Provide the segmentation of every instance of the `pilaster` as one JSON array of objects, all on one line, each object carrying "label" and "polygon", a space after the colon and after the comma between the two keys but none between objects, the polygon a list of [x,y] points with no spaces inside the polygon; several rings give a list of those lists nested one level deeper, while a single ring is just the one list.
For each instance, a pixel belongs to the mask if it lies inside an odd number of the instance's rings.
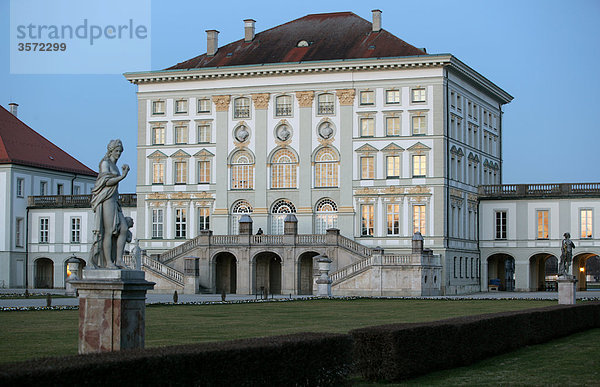
[{"label": "pilaster", "polygon": [[314,91],[298,91],[296,95],[299,107],[299,155],[300,159],[298,176],[299,176],[298,186],[300,195],[299,205],[297,209],[297,215],[299,222],[299,233],[308,234],[312,234],[312,197],[311,193],[312,189],[312,140],[313,136],[312,109],[314,97]]},{"label": "pilaster", "polygon": [[340,202],[338,206],[338,224],[340,228],[341,234],[351,237],[354,235],[352,226],[354,217],[353,194],[352,190],[353,174],[353,161],[352,146],[354,115],[353,111],[355,94],[355,89],[340,89],[336,91],[339,100],[340,110],[340,126],[339,130],[340,146]]},{"label": "pilaster", "polygon": [[260,93],[258,94],[252,94],[252,99],[254,104],[255,114],[254,142],[255,144],[255,178],[254,193],[255,191],[254,212],[252,216],[255,223],[255,231],[259,228],[267,231],[267,216],[266,211],[261,210],[267,208],[267,188],[268,180],[267,176],[268,172],[267,164],[268,146],[267,142],[268,136],[268,109],[270,97],[270,93]]},{"label": "pilaster", "polygon": [[229,175],[228,172],[228,136],[229,130],[228,125],[229,111],[229,107],[231,99],[230,95],[217,95],[212,98],[215,105],[216,115],[216,120],[215,124],[216,132],[216,142],[217,146],[215,160],[216,163],[215,168],[217,178],[216,183],[215,205],[212,218],[212,227],[215,234],[228,234],[228,204],[227,199]]}]

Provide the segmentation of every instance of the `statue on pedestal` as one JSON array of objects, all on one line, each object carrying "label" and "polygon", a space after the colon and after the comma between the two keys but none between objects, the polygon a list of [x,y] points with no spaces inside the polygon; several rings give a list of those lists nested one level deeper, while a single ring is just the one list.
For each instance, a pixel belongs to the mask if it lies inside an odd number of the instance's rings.
[{"label": "statue on pedestal", "polygon": [[92,268],[103,268],[114,269],[125,268],[122,258],[127,239],[131,240],[131,234],[127,231],[134,223],[125,218],[119,203],[118,183],[126,177],[130,169],[127,164],[122,165],[122,176],[116,164],[123,150],[122,141],[117,139],[109,142],[106,155],[101,160],[99,166],[99,173],[92,192],[91,206],[94,213],[93,243],[90,255],[90,260]]},{"label": "statue on pedestal", "polygon": [[570,233],[566,232],[568,233],[564,233],[564,239],[561,244],[561,253],[558,272],[559,276],[569,277],[571,273],[569,273],[572,261],[572,256],[573,258],[572,252],[574,247],[575,247],[574,243],[570,239]]}]

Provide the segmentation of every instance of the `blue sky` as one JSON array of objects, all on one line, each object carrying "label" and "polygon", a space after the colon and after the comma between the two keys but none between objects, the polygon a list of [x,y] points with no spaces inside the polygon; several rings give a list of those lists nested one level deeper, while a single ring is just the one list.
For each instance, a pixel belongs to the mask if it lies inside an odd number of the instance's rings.
[{"label": "blue sky", "polygon": [[[381,8],[383,28],[417,47],[426,47],[429,53],[451,53],[514,96],[514,101],[504,107],[503,137],[504,183],[581,182],[600,182],[600,125],[595,115],[600,107],[600,77],[597,68],[600,58],[600,0],[555,1],[551,0],[455,1],[373,1],[366,5],[364,1],[321,1],[305,0],[301,2],[263,1],[232,1],[222,2],[170,0],[164,1],[153,0],[151,4],[151,70],[162,69],[205,52],[207,28],[220,30],[219,43],[223,45],[243,37],[243,19],[254,18],[258,32],[311,13],[351,11],[366,19],[371,20],[371,9]],[[135,172],[135,154],[137,122],[136,87],[128,83],[122,75],[11,75],[9,62],[10,0],[0,0],[0,37],[4,48],[0,52],[0,104],[6,108],[11,101],[19,103],[19,117],[30,126],[94,170],[110,138],[121,138],[126,146],[122,161],[130,164]],[[134,192],[136,179],[132,175],[121,183],[121,192]],[[120,61],[117,56],[106,61]]]}]

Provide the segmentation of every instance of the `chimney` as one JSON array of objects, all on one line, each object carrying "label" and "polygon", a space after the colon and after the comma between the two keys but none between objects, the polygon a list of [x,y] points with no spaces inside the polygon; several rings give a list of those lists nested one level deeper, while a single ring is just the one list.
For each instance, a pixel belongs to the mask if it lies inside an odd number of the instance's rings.
[{"label": "chimney", "polygon": [[206,30],[207,36],[207,56],[214,56],[216,53],[218,49],[218,37],[219,31],[215,30]]},{"label": "chimney", "polygon": [[16,118],[18,115],[18,106],[20,106],[16,103],[9,103],[9,109],[10,113],[14,115]]},{"label": "chimney", "polygon": [[381,29],[381,15],[382,11],[377,9],[373,10],[372,11],[372,20],[373,18],[372,25],[372,32],[379,32]]},{"label": "chimney", "polygon": [[255,25],[256,21],[252,19],[245,19],[244,22],[245,42],[250,42],[254,39],[255,35]]}]

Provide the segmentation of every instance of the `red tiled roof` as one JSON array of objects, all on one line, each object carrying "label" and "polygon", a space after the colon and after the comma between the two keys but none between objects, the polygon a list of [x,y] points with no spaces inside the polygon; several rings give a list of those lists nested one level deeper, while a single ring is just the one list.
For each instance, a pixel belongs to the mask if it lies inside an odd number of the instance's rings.
[{"label": "red tiled roof", "polygon": [[32,129],[21,121],[7,110],[0,106],[0,164],[6,164],[10,163],[54,170],[58,171],[93,176],[98,174],[90,169]]},{"label": "red tiled roof", "polygon": [[[244,38],[219,48],[214,56],[201,55],[168,68],[167,70],[228,66],[251,65],[255,64],[369,58],[427,55],[426,52],[411,45],[382,29],[378,32],[372,32],[372,23],[351,12],[339,12],[337,13],[311,14],[256,34],[252,42],[245,42]],[[298,42],[304,40],[310,43],[309,47],[297,47]],[[244,30],[240,29],[240,35]]]}]

